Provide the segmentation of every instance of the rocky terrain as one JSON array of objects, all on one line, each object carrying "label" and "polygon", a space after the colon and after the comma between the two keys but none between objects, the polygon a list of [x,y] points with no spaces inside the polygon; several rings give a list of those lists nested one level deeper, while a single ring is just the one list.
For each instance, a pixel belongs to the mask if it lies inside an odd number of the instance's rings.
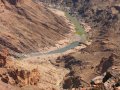
[{"label": "rocky terrain", "polygon": [[28,58],[18,60],[18,59],[12,57],[11,54],[13,55],[15,54],[10,52],[25,53],[32,52],[41,51],[45,48],[47,48],[57,45],[55,44],[60,44],[60,45],[64,44],[64,39],[68,37],[70,37],[69,33],[73,33],[70,28],[70,24],[66,22],[65,17],[63,17],[54,13],[49,9],[44,6],[43,4],[34,2],[31,0],[0,0],[0,47],[1,51],[0,56],[0,89],[3,90],[60,90],[61,87],[60,84],[62,82],[63,78],[69,71],[63,68],[57,68],[54,66],[49,62],[49,57],[47,60],[39,58],[40,57],[32,57],[32,56]]},{"label": "rocky terrain", "polygon": [[9,50],[7,49],[3,49],[0,53],[0,89],[3,90],[58,90],[62,89],[60,84],[63,80],[63,79],[68,72],[69,74],[69,71],[63,68],[57,68],[48,61],[50,60],[41,59],[38,57],[33,57],[25,59],[24,59],[20,61],[14,58],[9,56]]},{"label": "rocky terrain", "polygon": [[40,3],[38,4],[34,2],[31,0],[0,0],[0,48],[8,48],[13,51],[16,52],[20,53],[24,52],[25,53],[39,51],[46,47],[53,46],[57,43],[58,40],[61,40],[68,36],[66,35],[69,33],[70,33],[69,27],[68,27],[63,18],[53,13],[42,4]]},{"label": "rocky terrain", "polygon": [[[53,59],[52,55],[48,55],[51,57],[43,56],[38,56],[26,58],[19,61],[9,56],[8,50],[4,49],[0,54],[0,87],[4,90],[63,90],[65,89],[70,90],[80,90],[78,89],[85,90],[120,90],[120,36],[119,38],[120,32],[120,0],[61,0],[61,2],[57,2],[57,0],[53,0],[52,3],[59,3],[71,8],[71,14],[74,15],[76,11],[78,13],[77,18],[80,18],[80,20],[84,21],[79,23],[85,23],[91,27],[91,29],[88,33],[89,35],[89,39],[92,41],[90,45],[87,45],[87,47],[74,52],[60,55],[55,54]],[[0,31],[1,36],[0,43],[1,48],[6,47],[16,52],[23,52],[36,51],[41,50],[38,48],[45,47],[51,45],[55,46],[55,42],[65,37],[64,33],[69,33],[69,28],[63,19],[63,18],[55,14],[48,9],[43,5],[40,2],[39,5],[34,3],[30,0],[1,0],[0,2],[1,6],[0,11],[0,16],[1,22],[0,26],[4,31]]]},{"label": "rocky terrain", "polygon": [[[38,70],[36,69],[30,70],[32,71],[25,69],[23,69],[23,68],[16,65],[18,63],[14,61],[8,56],[9,54],[9,53],[7,49],[3,49],[1,53],[0,54],[0,81],[1,79],[0,83],[1,81],[0,88],[3,90],[12,90],[12,88],[15,90],[19,90],[17,86],[22,87],[28,85],[37,85],[37,82],[38,84],[40,78],[40,74]],[[4,84],[5,82],[7,84]],[[4,83],[2,83],[3,81]],[[10,85],[7,85],[8,84]]]},{"label": "rocky terrain", "polygon": [[[106,81],[105,86],[106,89],[102,89],[98,88],[97,90],[113,90],[112,83],[113,82],[119,82],[120,66],[119,68],[120,62],[120,36],[119,38],[120,32],[120,1],[118,0],[65,0],[66,6],[70,7],[72,12],[71,12],[74,16],[74,12],[77,12],[78,14],[78,18],[82,19],[82,21],[88,24],[92,29],[89,33],[89,37],[92,41],[91,45],[79,51],[69,55],[58,58],[57,60],[53,63],[59,67],[63,67],[68,69],[71,71],[66,77],[66,79],[63,85],[65,89],[75,88],[79,89],[81,85],[80,81],[83,80],[85,81],[87,86],[88,86],[87,82],[88,83],[94,78],[98,76],[102,75],[106,72],[112,73],[111,74],[112,76],[116,78],[117,79],[113,79],[113,77],[111,83],[108,79],[108,84]],[[114,90],[118,90],[120,89],[116,89]]]}]

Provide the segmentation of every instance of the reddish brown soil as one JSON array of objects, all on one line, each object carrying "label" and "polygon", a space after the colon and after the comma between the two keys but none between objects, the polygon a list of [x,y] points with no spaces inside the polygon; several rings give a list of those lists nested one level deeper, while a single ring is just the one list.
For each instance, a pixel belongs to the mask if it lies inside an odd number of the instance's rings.
[{"label": "reddish brown soil", "polygon": [[[91,79],[92,79],[96,76],[101,75],[105,72],[109,72],[114,76],[119,79],[120,75],[120,36],[119,38],[120,34],[120,1],[118,0],[78,0],[79,6],[78,8],[77,8],[80,14],[80,17],[93,29],[88,33],[90,34],[89,38],[92,40],[92,44],[85,48],[74,53],[57,59],[57,60],[53,63],[59,67],[63,67],[71,70],[71,73],[66,76],[68,81],[69,81],[69,84],[65,83],[64,81],[64,84],[66,84],[67,88],[73,87],[74,88],[78,88],[79,86],[74,82],[73,78],[80,77],[81,77],[81,79],[89,83]],[[86,62],[88,64],[83,64]]]},{"label": "reddish brown soil", "polygon": [[38,51],[44,47],[55,46],[56,42],[59,40],[64,39],[69,32],[70,32],[68,27],[63,18],[58,16],[54,14],[43,5],[41,3],[39,4],[36,3],[31,0],[0,0],[0,48],[6,47],[16,52],[27,52]]},{"label": "reddish brown soil", "polygon": [[[8,55],[9,54],[8,50],[4,49],[0,54],[0,80],[1,84],[0,84],[1,86],[0,87],[5,89],[6,90],[11,89],[9,88],[14,86],[15,89],[16,86],[21,87],[28,85],[37,85],[38,81],[39,83],[40,78],[40,74],[38,70],[37,69],[29,70],[31,71],[22,68],[16,65],[15,63],[16,62],[12,60]],[[2,87],[2,82],[7,83],[5,84],[4,83]],[[10,85],[5,85],[7,84],[8,84]]]}]

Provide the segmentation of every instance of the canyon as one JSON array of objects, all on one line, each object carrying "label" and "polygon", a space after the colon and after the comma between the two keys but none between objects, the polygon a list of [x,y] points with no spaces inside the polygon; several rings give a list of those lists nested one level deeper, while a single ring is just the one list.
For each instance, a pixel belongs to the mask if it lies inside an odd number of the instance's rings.
[{"label": "canyon", "polygon": [[[34,1],[30,0],[0,0],[0,47],[1,51],[0,56],[0,88],[3,90],[64,90],[80,90],[78,89],[85,90],[119,90],[120,74],[120,36],[119,38],[120,32],[120,0],[60,0],[62,1],[54,0],[47,0],[47,2],[39,0]],[[58,50],[65,47],[65,46],[69,46],[69,40],[72,40],[76,32],[76,27],[72,21],[66,15],[66,8],[69,8],[68,12],[74,19],[74,17],[78,19],[80,25],[84,28],[88,37],[87,41],[83,43],[81,42],[73,48],[68,49],[62,52],[58,52]],[[27,52],[29,55],[25,58],[15,58],[16,53],[22,54]],[[41,54],[43,51],[48,52],[50,51],[50,53]],[[28,53],[33,53],[32,55]]]}]

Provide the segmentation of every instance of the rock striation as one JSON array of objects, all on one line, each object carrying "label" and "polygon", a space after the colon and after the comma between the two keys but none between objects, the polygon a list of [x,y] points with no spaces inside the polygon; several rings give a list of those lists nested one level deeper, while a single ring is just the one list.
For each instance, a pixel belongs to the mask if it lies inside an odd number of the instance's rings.
[{"label": "rock striation", "polygon": [[70,31],[69,28],[62,17],[60,17],[51,12],[47,7],[40,3],[37,3],[32,0],[0,0],[0,49],[5,48],[7,48],[15,52],[21,53],[23,52],[25,53],[39,51],[45,48],[46,46],[47,48],[50,46],[55,46],[58,40],[61,40],[65,38]]}]

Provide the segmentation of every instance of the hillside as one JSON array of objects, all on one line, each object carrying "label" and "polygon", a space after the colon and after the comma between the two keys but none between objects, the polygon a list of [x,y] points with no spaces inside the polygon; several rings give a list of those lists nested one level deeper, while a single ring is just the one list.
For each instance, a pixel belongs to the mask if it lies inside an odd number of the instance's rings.
[{"label": "hillside", "polygon": [[24,52],[24,53],[31,52],[39,51],[46,47],[53,46],[55,46],[56,42],[67,37],[67,34],[70,33],[69,27],[68,27],[63,18],[54,14],[43,5],[40,3],[38,4],[34,2],[31,0],[0,0],[0,49],[4,48],[8,48],[11,50],[19,53]]},{"label": "hillside", "polygon": [[39,55],[35,56],[30,54],[27,58],[16,58],[12,56],[11,55],[11,51],[19,53],[26,53],[30,52],[32,53],[36,51],[41,51],[37,53],[41,53],[46,48],[53,47],[56,45],[60,46],[60,45],[64,44],[64,41],[67,42],[66,38],[70,39],[71,35],[74,32],[70,29],[74,28],[67,19],[62,11],[52,9],[48,8],[41,3],[37,3],[32,1],[33,0],[0,0],[0,52],[0,89],[3,90],[59,90],[61,89],[61,85],[60,85],[63,80],[64,76],[70,71],[63,68],[57,68],[48,61],[56,58],[60,55]]},{"label": "hillside", "polygon": [[[8,47],[8,49],[4,49],[0,54],[0,87],[6,90],[10,90],[12,88],[16,90],[60,90],[115,90],[119,90],[120,86],[120,26],[120,0],[36,0],[38,1],[42,1],[46,4],[39,2],[36,3],[31,0],[1,0],[0,3],[1,8],[0,9],[0,21],[1,19],[0,28],[0,48]],[[58,10],[53,8],[48,9],[47,5],[52,7],[62,7],[62,9],[70,7],[68,14],[78,19],[83,26],[88,36],[89,44],[84,45],[78,41],[79,46],[68,50],[67,52],[59,53],[54,53],[52,54],[48,53],[41,55],[39,52],[35,55],[29,55],[25,58],[17,58],[9,57],[9,49],[13,51],[20,53],[39,51],[45,47],[49,48],[50,46],[54,46],[58,41],[63,39],[67,37],[67,38],[71,39],[69,33],[71,33],[70,26],[75,30],[75,25],[71,26],[70,21],[66,22],[66,18],[64,12]],[[56,49],[60,51],[60,48]],[[61,17],[64,16],[65,18]],[[56,4],[56,6],[53,5]]]},{"label": "hillside", "polygon": [[[54,62],[54,64],[60,66],[58,67],[63,67],[68,69],[71,71],[66,78],[66,79],[63,84],[64,88],[64,89],[77,88],[77,89],[80,88],[81,82],[80,78],[81,79],[89,83],[94,78],[98,76],[100,76],[107,72],[107,73],[110,72],[112,76],[106,83],[104,83],[106,89],[102,89],[98,88],[97,90],[113,90],[112,84],[113,85],[112,81],[116,83],[116,82],[120,82],[119,78],[120,78],[120,53],[120,8],[120,0],[63,0],[65,4],[64,6],[70,7],[71,8],[70,13],[75,16],[76,12],[78,13],[77,18],[78,18],[83,22],[90,26],[92,28],[89,33],[89,39],[92,40],[91,45],[74,53],[60,57]],[[118,88],[120,87],[118,84]],[[116,89],[114,90],[118,90],[120,89]],[[115,79],[112,78],[116,77],[115,78]],[[69,81],[69,85],[68,83]]]}]

